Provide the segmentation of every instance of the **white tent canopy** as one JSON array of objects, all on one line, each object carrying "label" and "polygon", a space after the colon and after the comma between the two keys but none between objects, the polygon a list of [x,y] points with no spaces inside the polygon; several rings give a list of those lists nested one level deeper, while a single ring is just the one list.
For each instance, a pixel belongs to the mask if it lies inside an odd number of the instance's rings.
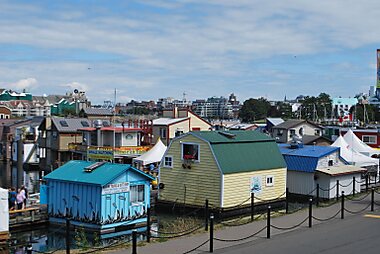
[{"label": "white tent canopy", "polygon": [[0,233],[7,232],[9,231],[9,221],[8,194],[8,190],[0,188]]},{"label": "white tent canopy", "polygon": [[339,147],[340,147],[340,155],[343,159],[352,164],[361,167],[379,165],[379,160],[370,157],[362,154],[354,150],[351,145],[347,143],[345,139],[341,136],[337,137],[339,138],[330,146]]},{"label": "white tent canopy", "polygon": [[343,137],[344,139],[350,146],[353,150],[368,156],[370,156],[374,154],[378,154],[378,151],[377,151],[371,147],[366,144],[357,137],[351,129],[349,129],[345,135]]},{"label": "white tent canopy", "polygon": [[158,139],[157,142],[149,151],[138,157],[133,159],[133,163],[142,163],[143,166],[153,163],[160,162],[166,150],[166,147],[160,139]]}]

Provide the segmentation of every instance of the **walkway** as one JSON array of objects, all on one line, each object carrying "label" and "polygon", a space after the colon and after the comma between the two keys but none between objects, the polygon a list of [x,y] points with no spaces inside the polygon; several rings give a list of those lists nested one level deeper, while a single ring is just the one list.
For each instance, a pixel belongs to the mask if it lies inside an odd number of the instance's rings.
[{"label": "walkway", "polygon": [[[144,243],[144,246],[138,246],[137,251],[138,254],[165,254],[204,253],[209,251],[209,242],[206,242],[210,239],[209,232],[202,231],[202,233],[168,240],[164,242],[155,241],[151,243]],[[229,227],[220,227],[217,224],[214,234],[214,251],[229,247],[254,241],[258,239],[266,239],[267,235],[267,221],[264,217],[263,219],[239,226]],[[305,230],[313,230],[313,228],[308,228],[309,216],[309,210],[307,208],[292,214],[289,214],[275,217],[273,212],[271,222],[271,237],[301,228]],[[349,219],[358,214],[370,213],[371,205],[371,192],[364,195],[358,196],[353,200],[345,199],[344,219]],[[341,203],[340,201],[328,207],[320,207],[316,208],[314,204],[312,211],[313,215],[312,226],[322,223],[329,223],[328,221],[333,220],[337,224],[341,218]],[[380,209],[380,193],[376,192],[374,196],[375,203],[374,207],[375,211]],[[131,248],[125,250],[121,250],[110,252],[115,254],[122,253],[132,253]],[[195,250],[194,249],[203,243],[206,243]],[[269,238],[267,241],[271,241]]]}]

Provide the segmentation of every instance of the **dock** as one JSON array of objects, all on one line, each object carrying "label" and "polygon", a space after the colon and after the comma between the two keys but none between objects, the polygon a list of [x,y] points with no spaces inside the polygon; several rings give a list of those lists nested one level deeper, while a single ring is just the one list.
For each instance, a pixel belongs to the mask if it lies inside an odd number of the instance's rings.
[{"label": "dock", "polygon": [[47,223],[48,221],[48,217],[47,210],[45,206],[33,206],[25,209],[9,211],[9,227],[10,231],[17,231],[21,229],[24,230],[29,227],[34,227],[38,225],[43,225]]}]

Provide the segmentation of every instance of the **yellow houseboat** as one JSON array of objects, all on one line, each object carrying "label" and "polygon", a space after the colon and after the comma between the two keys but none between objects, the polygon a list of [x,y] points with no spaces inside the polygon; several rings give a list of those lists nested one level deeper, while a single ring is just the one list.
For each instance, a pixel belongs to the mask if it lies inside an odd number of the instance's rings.
[{"label": "yellow houseboat", "polygon": [[161,162],[160,169],[160,182],[164,187],[159,194],[159,200],[163,202],[183,204],[190,206],[203,206],[207,198],[211,206],[224,209],[233,207],[239,204],[250,204],[250,198],[252,191],[259,200],[275,199],[280,196],[285,198],[286,182],[286,164],[275,141],[266,135],[256,131],[196,131],[187,133],[172,140]]}]

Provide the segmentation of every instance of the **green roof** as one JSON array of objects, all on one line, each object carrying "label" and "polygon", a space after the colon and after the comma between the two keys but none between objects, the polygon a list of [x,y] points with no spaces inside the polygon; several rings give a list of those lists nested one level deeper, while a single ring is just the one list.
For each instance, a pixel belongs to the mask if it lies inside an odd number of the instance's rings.
[{"label": "green roof", "polygon": [[83,168],[90,166],[96,162],[90,161],[70,161],[48,174],[43,178],[48,180],[50,179],[62,181],[79,182],[83,183],[94,184],[103,186],[109,183],[114,179],[123,173],[131,169],[143,175],[148,178],[153,179],[152,177],[148,175],[143,172],[132,167],[128,164],[124,164],[106,163],[93,170],[92,172],[85,172]]},{"label": "green roof", "polygon": [[[249,172],[257,170],[262,170],[282,168],[286,168],[286,163],[275,141],[264,134],[257,131],[233,131],[213,132],[209,131],[207,132],[192,132],[193,135],[201,138],[209,142],[214,153],[217,161],[223,174]],[[235,136],[228,137],[228,134],[234,134]]]}]

